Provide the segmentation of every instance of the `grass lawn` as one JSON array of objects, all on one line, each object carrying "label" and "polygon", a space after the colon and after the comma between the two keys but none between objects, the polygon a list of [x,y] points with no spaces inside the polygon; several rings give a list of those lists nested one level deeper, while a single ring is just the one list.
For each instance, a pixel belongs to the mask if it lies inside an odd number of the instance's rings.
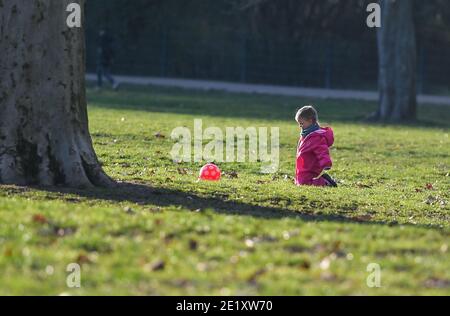
[{"label": "grass lawn", "polygon": [[[236,95],[217,92],[199,92],[174,89],[126,87],[120,92],[88,90],[91,132],[96,150],[108,174],[123,183],[114,189],[78,190],[0,186],[0,294],[84,295],[88,294],[187,295],[371,295],[450,294],[450,107],[425,107],[420,110],[421,121],[414,125],[397,126],[367,125],[360,120],[376,108],[376,104],[351,101],[316,101],[287,97]],[[280,170],[274,175],[260,175],[260,163],[236,163],[219,165],[226,174],[220,183],[196,183],[201,164],[193,163],[173,164],[169,154],[174,142],[170,137],[171,131],[178,126],[193,128],[194,118],[202,118],[204,126],[280,127]],[[333,126],[337,140],[332,151],[335,166],[332,173],[340,182],[340,188],[295,187],[292,182],[299,130],[293,119],[297,107],[312,102],[317,105],[322,121]],[[71,263],[81,264],[81,288],[68,288],[66,267]],[[370,274],[366,269],[372,262],[381,267],[381,288],[370,288],[366,281]]]}]

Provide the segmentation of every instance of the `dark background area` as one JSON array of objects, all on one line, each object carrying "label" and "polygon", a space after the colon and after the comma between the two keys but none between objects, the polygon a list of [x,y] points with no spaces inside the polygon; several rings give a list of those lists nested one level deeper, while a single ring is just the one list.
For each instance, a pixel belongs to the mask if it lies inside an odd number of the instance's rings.
[{"label": "dark background area", "polygon": [[[87,2],[87,72],[96,72],[96,39],[99,28],[106,27],[115,38],[115,63],[113,69],[116,74],[200,79],[313,87],[356,89],[376,89],[378,80],[376,30],[366,27],[367,4],[374,1],[358,0],[264,0],[253,6],[251,0],[96,0]],[[450,72],[450,0],[431,0],[427,1],[415,1],[415,20],[417,37],[418,89],[420,93],[439,94],[450,94],[450,84],[447,77]]]}]

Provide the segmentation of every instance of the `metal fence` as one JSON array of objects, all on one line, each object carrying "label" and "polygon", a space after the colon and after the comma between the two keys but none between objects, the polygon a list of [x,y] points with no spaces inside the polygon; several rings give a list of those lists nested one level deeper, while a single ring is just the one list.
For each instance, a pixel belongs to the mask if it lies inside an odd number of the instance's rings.
[{"label": "metal fence", "polygon": [[[364,42],[360,42],[316,34],[306,34],[295,41],[279,40],[261,36],[250,36],[242,31],[225,28],[223,32],[211,34],[207,32],[195,33],[183,26],[171,25],[164,25],[145,31],[145,36],[137,34],[130,34],[123,30],[111,30],[115,38],[116,55],[114,73],[130,75],[200,79],[295,86],[352,89],[377,89],[378,62],[375,34]],[[434,43],[426,39],[419,39],[417,55],[418,89],[420,93],[429,93],[438,94],[450,92],[450,43]],[[87,33],[87,67],[90,72],[95,71],[96,53],[96,31],[92,26]]]}]

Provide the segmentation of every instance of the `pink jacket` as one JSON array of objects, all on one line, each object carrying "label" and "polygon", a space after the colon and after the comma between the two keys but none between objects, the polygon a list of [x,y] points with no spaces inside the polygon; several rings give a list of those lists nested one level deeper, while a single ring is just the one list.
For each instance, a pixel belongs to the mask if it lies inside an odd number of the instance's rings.
[{"label": "pink jacket", "polygon": [[296,173],[296,185],[306,185],[325,186],[326,184],[325,180],[321,178],[321,179],[314,180],[314,178],[318,177],[325,168],[331,168],[332,164],[329,149],[334,143],[334,134],[332,128],[326,127],[312,133],[303,139],[303,136],[300,140],[297,152]]}]

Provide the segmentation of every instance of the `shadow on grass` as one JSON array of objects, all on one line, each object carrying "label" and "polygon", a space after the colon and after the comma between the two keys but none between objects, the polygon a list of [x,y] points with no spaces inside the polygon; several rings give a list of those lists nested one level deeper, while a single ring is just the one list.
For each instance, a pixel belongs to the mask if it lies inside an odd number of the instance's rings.
[{"label": "shadow on grass", "polygon": [[369,114],[375,110],[376,106],[374,102],[363,102],[348,100],[329,100],[270,95],[230,93],[218,91],[202,91],[173,88],[147,87],[128,88],[117,92],[108,90],[98,91],[88,90],[89,105],[98,108],[118,110],[137,111],[156,113],[187,115],[195,115],[200,118],[206,116],[273,121],[294,121],[296,111],[305,104],[314,104],[318,111],[322,113],[324,121],[331,121],[353,122],[362,120]]},{"label": "shadow on grass", "polygon": [[[297,109],[306,104],[314,104],[318,110],[325,122],[334,122],[353,123],[384,126],[384,123],[370,123],[366,120],[377,108],[376,102],[348,100],[319,99],[253,94],[240,94],[217,91],[201,91],[162,87],[141,87],[127,86],[124,90],[116,91],[105,90],[99,91],[88,90],[89,102],[98,108],[135,111],[141,111],[157,113],[168,113],[203,116],[230,117],[250,119],[292,121]],[[428,105],[418,107],[419,119],[412,122],[389,124],[395,127],[449,128],[450,113],[448,106]]]},{"label": "shadow on grass", "polygon": [[[372,225],[395,226],[399,226],[398,222],[388,222],[367,220],[336,215],[307,213],[309,212],[291,210],[281,207],[272,207],[256,205],[233,201],[228,201],[214,197],[203,197],[182,191],[163,188],[156,188],[141,184],[123,182],[118,183],[116,187],[108,189],[97,188],[86,190],[55,187],[38,187],[32,188],[42,191],[60,194],[70,194],[93,200],[102,200],[112,202],[124,202],[135,203],[143,206],[148,205],[163,207],[173,206],[175,207],[179,206],[194,211],[210,209],[219,214],[230,215],[249,216],[262,219],[282,219],[287,218],[296,219],[307,222],[333,222]],[[408,226],[437,229],[441,229],[441,227],[433,225],[423,225],[401,224],[404,226]],[[66,199],[73,202],[73,198]],[[58,196],[64,200],[65,197]]]}]

